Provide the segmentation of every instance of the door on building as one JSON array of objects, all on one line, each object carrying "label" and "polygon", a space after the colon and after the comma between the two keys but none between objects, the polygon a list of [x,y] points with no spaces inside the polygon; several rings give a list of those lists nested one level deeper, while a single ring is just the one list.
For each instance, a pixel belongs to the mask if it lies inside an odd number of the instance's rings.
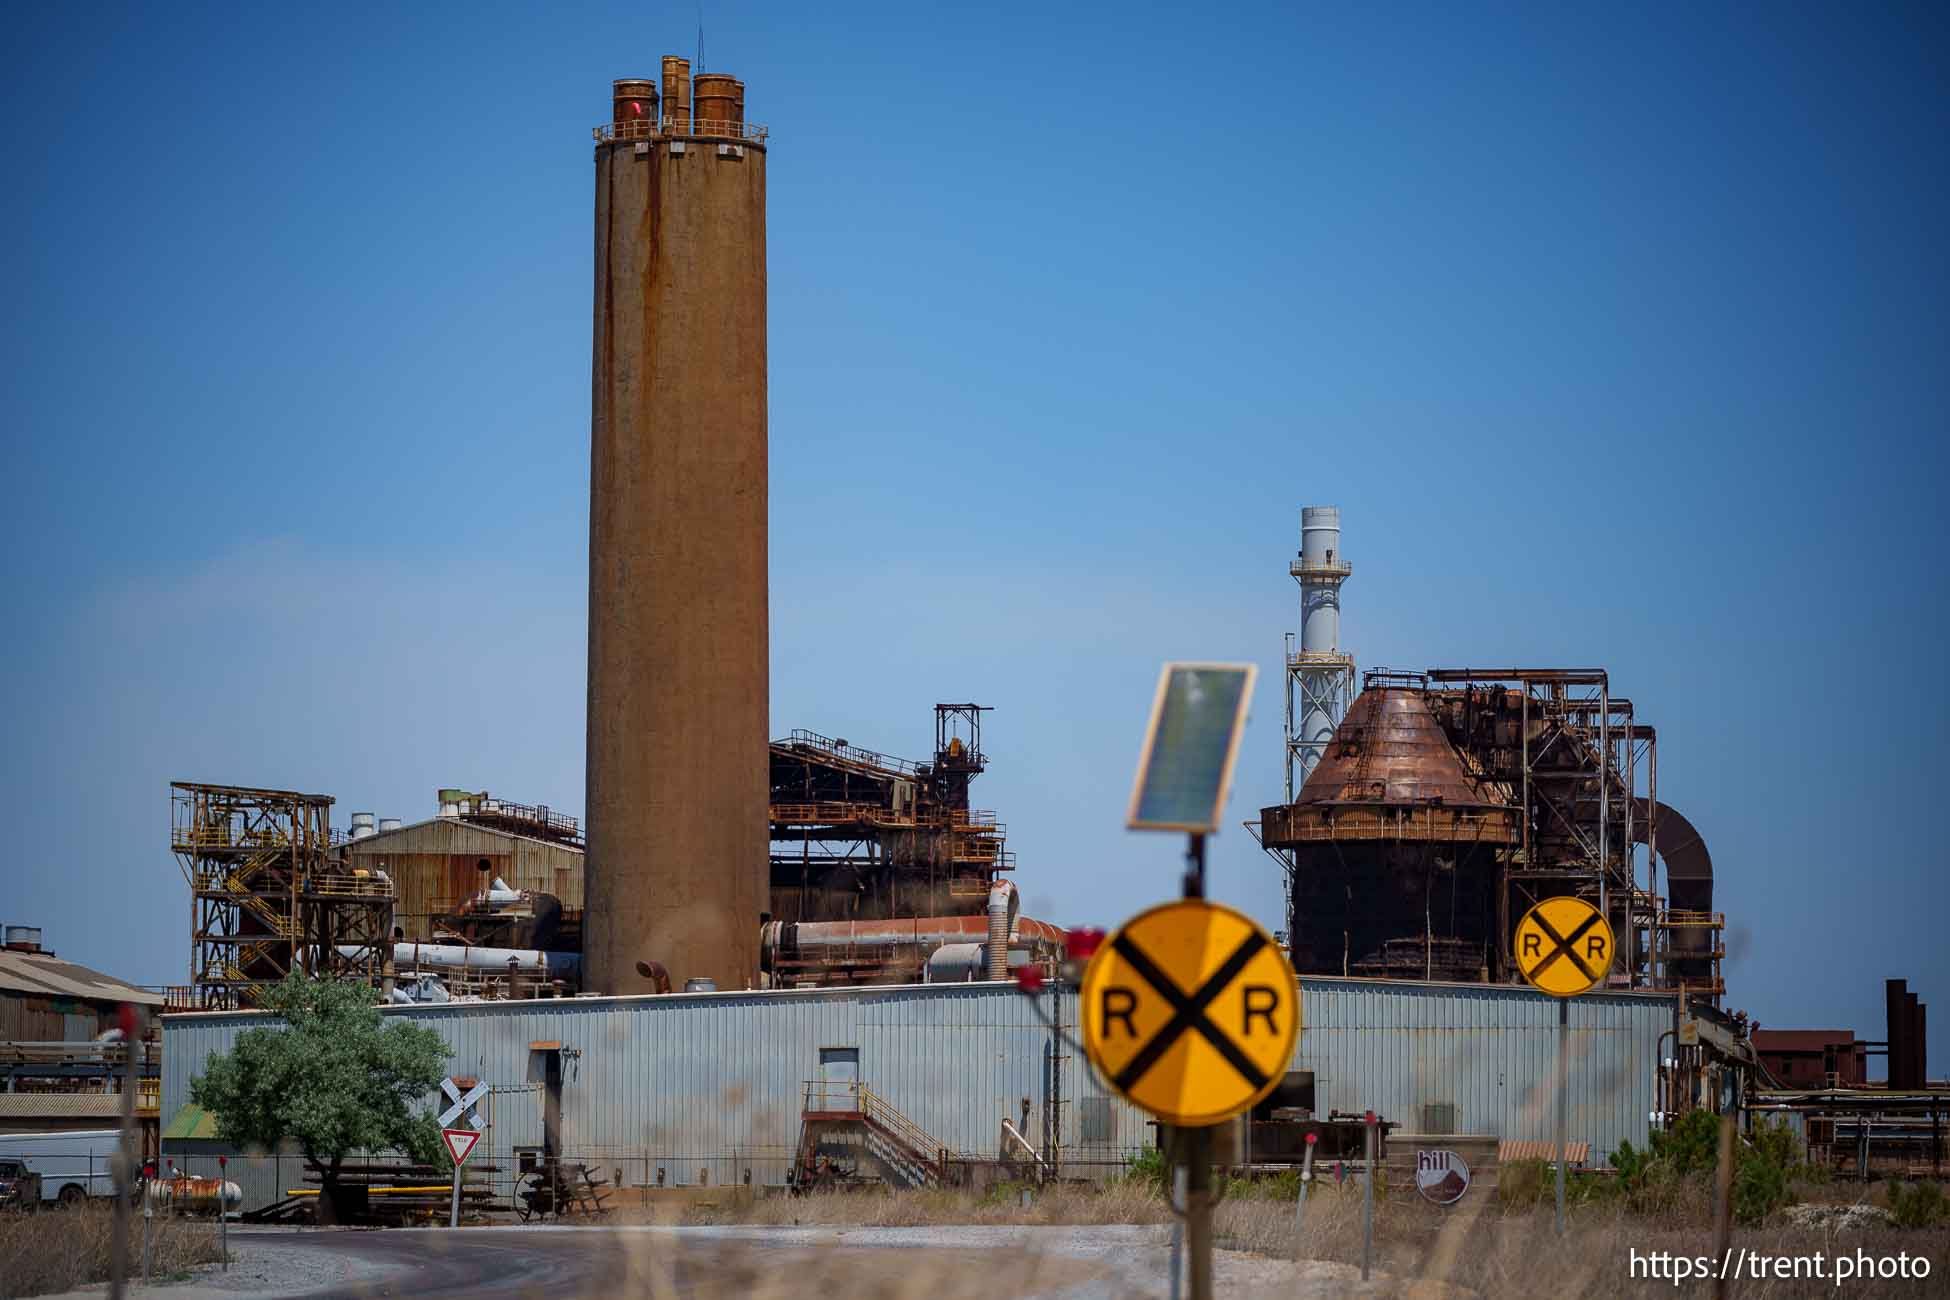
[{"label": "door on building", "polygon": [[[820,1089],[828,1104],[824,1108],[839,1109],[841,1100],[857,1103],[860,1074],[859,1049],[855,1047],[823,1047],[819,1049]],[[848,1104],[845,1109],[858,1109],[857,1104]]]}]

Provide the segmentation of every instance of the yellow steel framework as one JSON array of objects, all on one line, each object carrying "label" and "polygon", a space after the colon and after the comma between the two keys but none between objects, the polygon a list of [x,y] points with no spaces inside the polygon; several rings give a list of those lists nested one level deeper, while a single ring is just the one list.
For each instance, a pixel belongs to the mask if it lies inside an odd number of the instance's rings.
[{"label": "yellow steel framework", "polygon": [[334,857],[330,797],[289,791],[173,782],[171,846],[192,894],[191,980],[195,1005],[210,1010],[259,1005],[263,990],[296,970],[319,978],[356,978],[376,983],[390,946],[392,887],[382,876],[346,870]]}]

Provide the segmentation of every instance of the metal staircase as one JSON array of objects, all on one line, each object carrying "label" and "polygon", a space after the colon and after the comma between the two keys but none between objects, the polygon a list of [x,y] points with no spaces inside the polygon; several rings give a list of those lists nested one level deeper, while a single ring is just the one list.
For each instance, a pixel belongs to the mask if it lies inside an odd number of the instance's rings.
[{"label": "metal staircase", "polygon": [[948,1150],[898,1109],[860,1082],[806,1081],[801,1130],[795,1161],[795,1186],[805,1189],[865,1181],[871,1176],[862,1173],[863,1160],[878,1167],[883,1181],[910,1188],[940,1188],[947,1178]]}]

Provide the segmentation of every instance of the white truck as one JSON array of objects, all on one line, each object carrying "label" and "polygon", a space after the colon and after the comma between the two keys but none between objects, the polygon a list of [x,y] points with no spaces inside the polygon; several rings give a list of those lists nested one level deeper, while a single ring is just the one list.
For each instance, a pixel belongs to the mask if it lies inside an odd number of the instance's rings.
[{"label": "white truck", "polygon": [[42,1201],[72,1205],[90,1198],[112,1198],[114,1194],[114,1159],[122,1137],[119,1129],[105,1129],[0,1135],[0,1157],[18,1161],[40,1177]]}]

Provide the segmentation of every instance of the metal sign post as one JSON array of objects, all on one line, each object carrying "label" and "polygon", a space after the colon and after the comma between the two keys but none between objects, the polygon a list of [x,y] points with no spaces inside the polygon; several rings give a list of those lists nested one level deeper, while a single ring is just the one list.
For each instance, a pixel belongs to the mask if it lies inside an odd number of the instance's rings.
[{"label": "metal sign post", "polygon": [[1377,1117],[1373,1111],[1367,1111],[1364,1117],[1364,1153],[1365,1157],[1363,1227],[1362,1281],[1369,1280],[1372,1254],[1375,1168],[1377,1157]]},{"label": "metal sign post", "polygon": [[[1299,984],[1276,942],[1249,917],[1205,900],[1205,837],[1217,831],[1225,805],[1257,669],[1251,664],[1167,663],[1159,677],[1126,821],[1129,829],[1180,831],[1189,835],[1181,902],[1149,909],[1128,923],[1096,950],[1084,974],[1080,996],[1086,1052],[1110,1089],[1173,1126],[1173,1211],[1183,1220],[1191,1300],[1212,1300],[1212,1126],[1250,1108],[1275,1088],[1291,1060],[1301,1021]],[[1172,1295],[1177,1298],[1180,1256],[1174,1231]]]},{"label": "metal sign post", "polygon": [[1172,1229],[1169,1271],[1171,1300],[1182,1300],[1183,1261],[1185,1229],[1185,1213],[1188,1202],[1188,1172],[1184,1164],[1175,1162],[1171,1171],[1172,1198],[1171,1205],[1176,1214]]},{"label": "metal sign post", "polygon": [[[128,1270],[128,1225],[133,1177],[136,1169],[137,1135],[134,1116],[141,1037],[145,1023],[142,1011],[132,1003],[123,1003],[118,1014],[124,1059],[123,1091],[121,1097],[121,1140],[113,1161],[115,1195],[111,1252],[111,1298],[119,1300],[125,1295]],[[93,1186],[91,1154],[90,1191]]]},{"label": "metal sign post", "polygon": [[1304,1230],[1305,1214],[1310,1185],[1313,1179],[1312,1166],[1317,1137],[1316,1132],[1310,1131],[1305,1135],[1305,1146],[1296,1211],[1296,1239],[1300,1246],[1304,1247]]},{"label": "metal sign post", "polygon": [[442,1138],[453,1162],[453,1179],[450,1215],[450,1227],[458,1228],[463,1164],[480,1139],[478,1130],[468,1129],[442,1129]]},{"label": "metal sign post", "polygon": [[1557,1150],[1555,1181],[1555,1229],[1560,1236],[1564,1233],[1567,1172],[1567,1123],[1568,1021],[1569,997],[1558,1000],[1558,1018],[1555,1089],[1556,1094],[1555,1117],[1555,1138]]},{"label": "metal sign post", "polygon": [[[443,1139],[454,1165],[449,1227],[458,1228],[463,1164],[488,1125],[478,1112],[479,1103],[491,1093],[488,1084],[469,1078],[450,1077],[442,1081],[441,1089],[452,1104],[437,1117]],[[463,1118],[469,1127],[454,1127]]]},{"label": "metal sign post", "polygon": [[1568,1010],[1571,999],[1603,983],[1615,957],[1614,933],[1600,908],[1581,898],[1562,896],[1539,901],[1523,916],[1514,933],[1516,963],[1530,985],[1559,999],[1556,1065],[1555,1141],[1557,1149],[1555,1229],[1560,1236],[1564,1233],[1568,1158],[1566,1111],[1568,1084]]}]

